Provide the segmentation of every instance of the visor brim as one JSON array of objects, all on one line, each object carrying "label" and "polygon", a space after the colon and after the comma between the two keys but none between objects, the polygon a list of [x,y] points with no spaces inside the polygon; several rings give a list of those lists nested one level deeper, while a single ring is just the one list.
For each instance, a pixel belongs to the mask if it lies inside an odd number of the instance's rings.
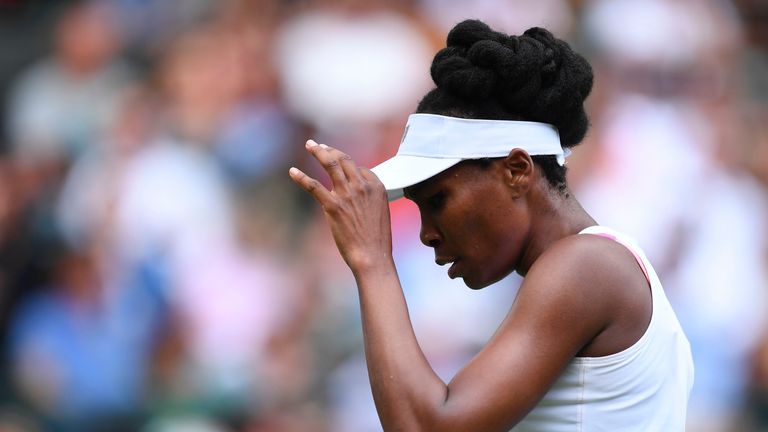
[{"label": "visor brim", "polygon": [[389,201],[393,201],[403,197],[403,189],[407,187],[412,186],[430,178],[464,160],[459,158],[435,158],[419,156],[397,155],[371,169],[371,170],[379,179],[384,185],[387,191]]}]

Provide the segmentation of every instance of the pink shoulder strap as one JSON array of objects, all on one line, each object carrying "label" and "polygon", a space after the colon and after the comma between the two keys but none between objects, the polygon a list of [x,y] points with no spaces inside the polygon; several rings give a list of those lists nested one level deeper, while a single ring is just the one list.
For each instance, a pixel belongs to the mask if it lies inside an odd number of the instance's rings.
[{"label": "pink shoulder strap", "polygon": [[608,233],[602,232],[597,232],[593,233],[584,233],[603,237],[618,242],[624,246],[632,253],[644,274],[647,281],[651,283],[650,279],[649,274],[643,260],[634,249],[629,247],[618,239],[613,235]]}]

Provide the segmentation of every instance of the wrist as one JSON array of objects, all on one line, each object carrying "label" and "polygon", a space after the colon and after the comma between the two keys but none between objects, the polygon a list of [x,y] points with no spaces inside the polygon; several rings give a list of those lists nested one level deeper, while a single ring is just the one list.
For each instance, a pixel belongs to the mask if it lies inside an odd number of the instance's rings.
[{"label": "wrist", "polygon": [[349,265],[355,278],[359,280],[374,277],[386,276],[392,274],[396,274],[396,272],[393,258],[391,254],[383,254],[379,256],[372,256],[360,257],[354,260],[350,260]]}]

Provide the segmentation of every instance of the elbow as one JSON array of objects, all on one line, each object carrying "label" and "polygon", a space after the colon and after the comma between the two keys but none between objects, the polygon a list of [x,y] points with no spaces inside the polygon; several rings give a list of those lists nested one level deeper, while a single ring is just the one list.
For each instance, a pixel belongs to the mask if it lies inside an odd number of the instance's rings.
[{"label": "elbow", "polygon": [[418,399],[402,398],[384,409],[379,409],[379,416],[384,432],[440,432],[467,431],[451,424],[449,412],[447,410],[448,393],[446,388],[445,394],[441,394],[418,403]]}]

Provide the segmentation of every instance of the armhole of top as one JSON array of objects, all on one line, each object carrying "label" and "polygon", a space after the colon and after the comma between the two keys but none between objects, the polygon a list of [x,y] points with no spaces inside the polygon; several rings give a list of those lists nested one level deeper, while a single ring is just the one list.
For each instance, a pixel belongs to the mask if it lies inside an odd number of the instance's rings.
[{"label": "armhole of top", "polygon": [[623,358],[639,348],[648,338],[654,320],[657,314],[656,307],[656,297],[648,270],[642,257],[634,248],[611,233],[603,231],[594,231],[590,228],[598,229],[603,227],[598,226],[594,226],[581,231],[579,234],[585,234],[603,237],[618,243],[631,253],[645,277],[651,297],[652,306],[651,317],[643,333],[637,341],[628,347],[616,353],[595,357],[576,357],[573,359],[583,363],[596,364],[610,363]]}]

